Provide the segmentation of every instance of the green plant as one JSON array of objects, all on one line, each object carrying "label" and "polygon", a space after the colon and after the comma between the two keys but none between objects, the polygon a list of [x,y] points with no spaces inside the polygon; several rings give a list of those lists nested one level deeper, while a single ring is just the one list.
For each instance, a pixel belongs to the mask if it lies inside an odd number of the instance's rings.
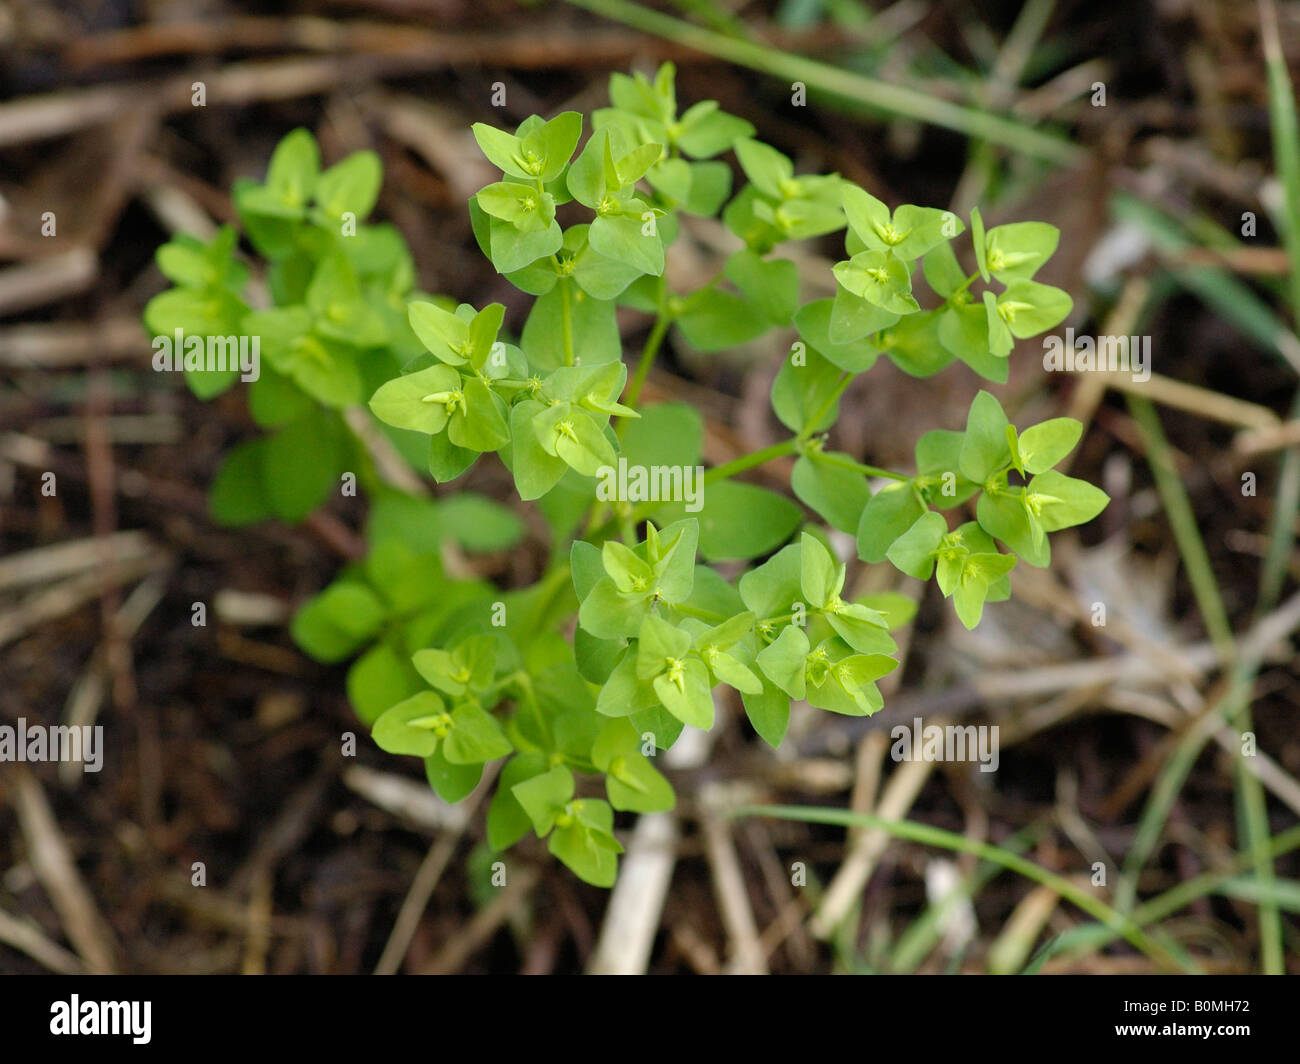
[{"label": "green plant", "polygon": [[[987,230],[972,211],[974,271],[963,271],[951,242],[967,228],[952,212],[906,205],[893,210],[838,175],[796,175],[790,159],[754,138],[752,126],[704,101],[679,114],[671,64],[651,79],[615,74],[586,144],[579,113],[529,118],[512,133],[479,123],[473,134],[501,175],[468,203],[475,239],[495,268],[534,300],[517,338],[504,332],[505,306],[471,307],[413,292],[411,256],[392,227],[361,225],[379,191],[378,159],[363,152],[322,173],[310,134],[295,130],[276,150],[265,185],[239,184],[234,201],[251,245],[266,261],[271,309],[249,310],[231,229],[206,246],[182,237],[159,250],[159,263],[178,286],[145,309],[150,331],[241,332],[260,338],[269,370],[249,391],[253,419],[274,433],[234,450],[212,488],[213,512],[228,521],[303,517],[350,468],[373,499],[366,533],[370,553],[297,613],[292,634],[304,649],[325,662],[351,659],[348,695],[382,749],[423,759],[431,786],[448,802],[467,796],[489,762],[506,757],[487,816],[488,843],[500,851],[534,831],[583,880],[609,886],[617,871],[614,811],[664,811],[675,796],[653,761],[686,727],[712,727],[716,687],[735,689],[756,732],[773,747],[783,740],[793,698],[842,715],[870,715],[883,705],[875,682],[896,666],[893,630],[911,619],[902,595],[855,596],[823,525],[856,536],[859,556],[937,583],[967,627],[978,623],[985,603],[1008,598],[1013,565],[1049,563],[1048,533],[1091,520],[1107,503],[1102,491],[1052,469],[1078,444],[1080,424],[1059,418],[1017,432],[990,393],[975,397],[964,432],[931,430],[917,442],[915,473],[879,469],[825,448],[844,390],[883,355],[911,376],[930,377],[958,358],[989,379],[1004,382],[1013,342],[1054,328],[1071,309],[1069,295],[1032,279],[1058,243],[1054,227],[1030,221]],[[738,347],[775,328],[797,335],[772,388],[773,409],[789,438],[701,474],[700,416],[682,403],[639,404],[640,390],[665,339],[705,353]],[[449,535],[471,550],[509,547],[521,526],[502,506],[466,493],[434,501],[407,497],[385,483],[340,411],[363,401],[401,452],[445,484],[494,452],[511,472],[520,500],[536,500],[551,529],[550,561],[535,586],[510,592],[447,572],[440,549]],[[664,259],[686,216],[719,216],[740,245],[711,280],[690,293],[668,287]],[[847,258],[835,266],[836,296],[802,303],[795,263],[772,252],[846,227]],[[620,304],[654,317],[630,382],[614,308]],[[792,493],[820,522],[789,498],[733,477],[781,456],[793,456]],[[195,372],[190,386],[207,397],[234,381]],[[722,560],[756,563],[732,583],[713,566]],[[933,295],[923,310],[911,286],[918,267]],[[749,182],[733,195],[730,150]],[[973,520],[949,522],[978,496]]]}]

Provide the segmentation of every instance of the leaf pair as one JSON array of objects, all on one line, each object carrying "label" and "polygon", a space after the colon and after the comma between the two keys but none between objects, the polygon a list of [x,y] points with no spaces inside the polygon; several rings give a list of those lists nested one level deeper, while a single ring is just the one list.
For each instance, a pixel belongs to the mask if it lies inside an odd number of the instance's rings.
[{"label": "leaf pair", "polygon": [[980,619],[985,600],[1000,601],[1010,596],[1010,587],[1007,575],[1016,562],[1016,557],[999,553],[992,539],[976,522],[968,522],[949,534],[946,520],[937,512],[927,511],[889,548],[888,559],[902,571],[923,580],[935,573],[941,591],[945,597],[952,597],[958,617],[967,628],[974,628]]},{"label": "leaf pair", "polygon": [[349,213],[354,224],[369,215],[376,202],[382,181],[382,168],[378,155],[372,151],[356,152],[322,173],[317,142],[308,130],[299,128],[280,140],[272,156],[264,185],[247,184],[237,187],[236,204],[241,213],[266,216],[277,219],[296,220],[306,217],[313,199],[316,205],[315,222],[334,229]]},{"label": "leaf pair", "polygon": [[574,799],[575,787],[572,773],[561,764],[511,787],[514,796],[530,819],[539,837],[549,837],[548,850],[583,880],[596,886],[611,887],[617,874],[617,855],[624,851],[613,835],[613,810],[607,802],[599,799]]},{"label": "leaf pair", "polygon": [[838,638],[828,638],[812,648],[805,632],[795,624],[783,628],[776,640],[759,652],[757,661],[766,676],[790,698],[807,700],[810,704],[829,711],[852,716],[870,715],[883,707],[883,698],[874,682],[897,667],[897,660],[882,654],[855,654]]},{"label": "leaf pair", "polygon": [[[584,630],[601,639],[631,638],[638,635],[642,622],[656,603],[681,603],[690,596],[693,585],[699,525],[693,517],[669,525],[659,532],[651,522],[646,522],[647,539],[634,550],[616,541],[605,541],[600,552],[602,574],[586,588],[578,587],[580,599],[579,623]],[[579,570],[575,565],[575,587]],[[583,545],[575,542],[575,552]]]}]

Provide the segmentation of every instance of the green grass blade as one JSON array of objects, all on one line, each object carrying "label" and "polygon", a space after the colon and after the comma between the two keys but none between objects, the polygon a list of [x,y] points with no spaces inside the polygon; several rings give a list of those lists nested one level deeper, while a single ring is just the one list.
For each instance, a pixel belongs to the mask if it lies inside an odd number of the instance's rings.
[{"label": "green grass blade", "polygon": [[1129,942],[1166,970],[1188,970],[1167,948],[1153,940],[1128,918],[1069,880],[1000,847],[913,821],[891,821],[869,814],[834,808],[802,806],[746,806],[731,811],[731,816],[762,816],[802,822],[877,829],[901,839],[973,855],[994,863],[1053,890]]},{"label": "green grass blade", "polygon": [[720,34],[626,0],[568,0],[572,4],[650,34],[791,83],[800,81],[813,91],[819,91],[859,108],[864,107],[953,130],[972,138],[983,139],[1062,165],[1078,161],[1081,149],[1059,136],[1034,129],[1017,121],[936,98],[903,85],[893,84],[762,44]]}]

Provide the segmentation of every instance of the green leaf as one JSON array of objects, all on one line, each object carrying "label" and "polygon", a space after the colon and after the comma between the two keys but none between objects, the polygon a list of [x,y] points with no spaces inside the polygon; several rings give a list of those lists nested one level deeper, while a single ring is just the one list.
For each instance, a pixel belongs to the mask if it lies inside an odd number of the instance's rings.
[{"label": "green leaf", "polygon": [[1028,280],[1018,280],[1011,283],[997,301],[998,311],[1013,336],[1023,339],[1035,336],[1059,325],[1069,314],[1073,306],[1072,298],[1061,289]]},{"label": "green leaf", "polygon": [[1006,358],[1014,347],[1014,338],[1001,311],[1000,303],[991,290],[985,290],[982,295],[985,311],[987,336],[990,353],[999,358]]},{"label": "green leaf", "polygon": [[948,530],[947,522],[941,514],[928,510],[900,537],[894,542],[887,553],[887,558],[901,571],[922,580],[928,580],[933,572],[935,564],[934,556]]},{"label": "green leaf", "polygon": [[688,343],[698,351],[709,353],[728,349],[748,342],[761,335],[771,327],[767,313],[748,300],[729,292],[714,289],[689,298],[687,308],[675,319],[675,323]]},{"label": "green leaf", "polygon": [[606,775],[606,790],[611,804],[615,810],[645,813],[669,810],[675,805],[675,796],[669,783],[640,752],[641,738],[635,727],[625,719],[610,719],[601,729],[591,749],[592,763]]},{"label": "green leaf", "polygon": [[300,522],[325,501],[338,484],[343,451],[337,423],[322,416],[310,416],[284,427],[268,438],[262,456],[262,495],[275,515],[289,522]]},{"label": "green leaf", "polygon": [[863,511],[872,496],[864,475],[853,469],[834,464],[832,460],[853,461],[848,455],[810,451],[796,461],[791,478],[792,489],[797,497],[834,527],[850,534],[855,534]]},{"label": "green leaf", "polygon": [[[605,716],[618,717],[630,716],[658,704],[657,696],[652,685],[648,682],[640,680],[637,675],[637,656],[634,649],[628,651],[613,669],[597,697],[596,712]],[[648,611],[644,609],[631,630],[634,635]],[[608,583],[602,582],[593,593],[592,598],[599,594],[601,587],[609,587]]]},{"label": "green leaf", "polygon": [[983,606],[991,586],[1006,575],[1015,564],[1015,557],[998,553],[969,554],[963,564],[960,577],[953,593],[954,606],[959,618],[967,629],[973,629],[981,619]]},{"label": "green leaf", "polygon": [[559,251],[563,244],[563,233],[558,223],[553,220],[546,227],[528,231],[521,231],[512,224],[497,218],[489,218],[489,233],[490,259],[499,273],[511,274]]},{"label": "green leaf", "polygon": [[444,483],[456,479],[472,466],[478,457],[479,452],[455,446],[444,433],[431,436],[428,457],[429,472],[438,483]]},{"label": "green leaf", "polygon": [[433,754],[442,738],[437,731],[445,733],[450,720],[445,713],[445,703],[435,692],[423,691],[391,707],[378,718],[372,730],[372,737],[380,748],[391,754],[416,756],[426,758]]},{"label": "green leaf", "polygon": [[1046,567],[1050,561],[1050,550],[1041,521],[1031,520],[1022,503],[1021,492],[1004,490],[994,493],[985,490],[980,496],[977,506],[978,523],[983,530],[1005,544],[1026,562],[1037,567]]},{"label": "green leaf", "polygon": [[833,271],[836,278],[847,291],[889,312],[902,315],[918,311],[919,305],[912,295],[908,268],[902,261],[885,251],[869,250],[854,256],[846,262],[837,263]]},{"label": "green leaf", "polygon": [[831,607],[826,614],[826,618],[837,635],[854,650],[864,654],[893,654],[898,646],[888,633],[888,621],[883,615],[861,603],[840,603]]},{"label": "green leaf", "polygon": [[483,764],[458,765],[450,762],[444,757],[441,747],[425,758],[426,778],[437,795],[444,801],[453,804],[462,800],[474,790],[482,776]]},{"label": "green leaf", "polygon": [[448,439],[458,447],[481,452],[495,451],[509,442],[510,437],[505,415],[505,405],[482,378],[463,378],[462,403],[452,412],[447,431]]},{"label": "green leaf", "polygon": [[762,690],[759,694],[742,693],[742,700],[748,719],[760,737],[775,750],[780,746],[788,727],[790,712],[790,697],[769,680],[764,680]]},{"label": "green leaf", "polygon": [[520,154],[520,145],[518,139],[513,135],[484,123],[475,123],[472,127],[472,132],[481,151],[497,168],[513,176],[526,179],[532,176],[524,169]]},{"label": "green leaf", "polygon": [[972,206],[970,214],[972,242],[980,275],[987,284],[990,278],[987,261],[986,233],[981,213],[977,207]]},{"label": "green leaf", "polygon": [[986,259],[990,273],[1004,285],[1017,280],[1028,280],[1053,255],[1059,242],[1060,232],[1055,226],[1041,222],[1019,222],[995,227],[988,231],[986,239]]},{"label": "green leaf", "polygon": [[801,335],[844,369],[856,372],[871,367],[878,354],[878,345],[857,342],[894,325],[900,320],[899,315],[886,310],[840,287],[830,305],[828,318],[824,309],[826,300],[809,304],[800,311],[796,322],[800,325]]},{"label": "green leaf", "polygon": [[409,324],[417,337],[427,350],[444,363],[456,366],[463,365],[467,360],[464,351],[469,343],[469,323],[465,318],[428,301],[412,300],[407,306]]},{"label": "green leaf", "polygon": [[435,435],[443,431],[450,418],[448,408],[461,391],[461,377],[455,369],[445,365],[436,365],[416,372],[394,378],[382,385],[369,402],[369,409],[382,421],[395,427]]},{"label": "green leaf", "polygon": [[963,476],[977,484],[982,484],[995,474],[1007,468],[1012,463],[1006,433],[1009,423],[997,399],[988,392],[981,390],[973,401],[968,414],[967,427],[959,458],[959,467]]},{"label": "green leaf", "polygon": [[[580,879],[595,886],[606,887],[612,886],[617,874],[617,853],[623,851],[608,828],[578,821],[560,825],[550,836],[547,849],[575,873]],[[609,823],[612,828],[612,811],[605,802],[595,799],[584,799],[571,805],[591,817],[599,807],[609,812]]]},{"label": "green leaf", "polygon": [[902,236],[901,240],[893,246],[893,252],[897,257],[910,261],[922,257],[935,247],[964,232],[965,226],[952,212],[940,209],[903,204],[894,212],[893,225]]},{"label": "green leaf", "polygon": [[532,420],[532,429],[545,451],[558,457],[583,476],[598,477],[602,468],[614,466],[617,460],[613,447],[602,430],[602,423],[587,411],[568,403],[557,403]]},{"label": "green leaf", "polygon": [[737,158],[749,181],[764,194],[779,201],[785,197],[784,183],[793,178],[793,165],[788,158],[775,149],[757,140],[745,138],[736,140],[733,146]]},{"label": "green leaf", "polygon": [[885,617],[889,631],[893,632],[910,624],[915,617],[918,610],[918,600],[899,592],[882,592],[861,596],[859,600],[862,604],[880,613]]},{"label": "green leaf", "polygon": [[306,293],[306,302],[313,315],[313,329],[323,337],[358,347],[384,346],[390,340],[384,319],[364,300],[354,268],[342,253],[334,253],[323,258],[314,271]]},{"label": "green leaf", "polygon": [[555,216],[555,202],[552,196],[540,192],[534,187],[516,182],[503,181],[486,186],[476,194],[476,201],[481,209],[490,216],[508,222],[521,232],[534,232],[548,229]]},{"label": "green leaf", "polygon": [[287,211],[300,213],[313,194],[319,174],[319,152],[315,139],[308,130],[300,128],[292,131],[281,140],[272,154],[265,184],[266,191]]},{"label": "green leaf", "polygon": [[702,452],[703,426],[699,410],[685,403],[670,402],[641,407],[641,418],[623,424],[620,452],[630,467],[634,465],[650,468],[655,466],[688,468],[698,465]]},{"label": "green leaf", "polygon": [[453,764],[480,764],[509,754],[513,748],[496,719],[480,707],[470,704],[465,704],[455,709],[451,715],[451,727],[446,737],[443,750],[447,760]]},{"label": "green leaf", "polygon": [[569,193],[581,204],[594,210],[608,191],[604,159],[611,151],[610,142],[615,130],[607,127],[596,130],[588,140],[583,150],[569,168],[566,178],[566,183]]},{"label": "green leaf", "polygon": [[773,383],[771,397],[773,408],[781,422],[794,432],[807,435],[826,430],[838,417],[838,394],[841,390],[840,369],[812,348],[796,345],[795,349],[784,361]]},{"label": "green leaf", "polygon": [[255,422],[261,427],[272,428],[300,419],[312,410],[312,400],[286,376],[264,365],[257,380],[249,385],[249,411]]},{"label": "green leaf", "polygon": [[753,137],[754,128],[749,122],[720,110],[714,101],[705,100],[695,104],[684,112],[678,123],[679,131],[675,139],[677,145],[686,155],[699,159],[708,159],[732,148],[739,139]]},{"label": "green leaf", "polygon": [[373,646],[358,658],[347,671],[346,686],[348,697],[361,721],[371,726],[389,708],[424,689],[422,680],[410,665],[405,655],[399,655],[389,643],[383,641]]},{"label": "green leaf", "polygon": [[[629,638],[635,636],[642,620],[649,611],[649,593],[622,593],[610,578],[601,578],[581,603],[578,624],[592,635],[601,639]],[[601,695],[601,705],[612,690],[608,683]],[[614,676],[619,675],[616,668]]]},{"label": "green leaf", "polygon": [[845,567],[840,565],[818,538],[805,532],[800,537],[800,586],[804,597],[808,604],[817,608],[825,607],[836,597],[843,586],[845,575]]},{"label": "green leaf", "polygon": [[621,357],[622,345],[612,302],[592,297],[567,281],[562,281],[547,293],[537,298],[524,325],[520,343],[531,365],[543,369],[553,369],[566,365],[565,327],[566,305],[570,343],[575,363],[586,367],[616,361]]},{"label": "green leaf", "polygon": [[961,505],[979,490],[979,486],[960,475],[960,456],[965,437],[964,433],[933,429],[918,440],[915,450],[915,459],[919,476],[918,483],[926,500],[939,509],[947,509]]},{"label": "green leaf", "polygon": [[[883,698],[873,682],[897,667],[897,662],[889,657],[877,654],[855,654],[830,664],[819,662],[810,670],[807,697],[810,704],[830,711],[852,716],[870,715],[883,707]],[[822,644],[813,655],[825,653],[828,644]]]},{"label": "green leaf", "polygon": [[743,604],[761,620],[791,614],[795,601],[802,601],[801,580],[801,551],[799,545],[792,544],[785,547],[762,564],[742,576],[739,582],[739,589]]},{"label": "green leaf", "polygon": [[686,725],[706,730],[713,726],[714,710],[710,680],[706,666],[699,658],[691,657],[679,662],[676,668],[662,673],[653,679],[653,688],[661,704],[675,717]]},{"label": "green leaf", "polygon": [[512,791],[515,786],[545,773],[548,769],[547,758],[541,754],[521,754],[511,759],[502,770],[486,817],[487,843],[496,853],[507,849],[525,836],[534,824]]},{"label": "green leaf", "polygon": [[848,337],[865,327],[868,332],[874,332],[898,321],[899,317],[840,289],[835,298],[814,301],[800,308],[793,320],[803,341],[833,366],[847,373],[858,373],[870,368],[879,357],[880,347],[863,333],[853,339],[837,339],[835,332],[837,317],[841,327],[840,337]]},{"label": "green leaf", "polygon": [[526,501],[536,499],[550,491],[558,482],[568,468],[567,463],[557,455],[547,451],[532,427],[536,419],[547,410],[539,401],[529,399],[516,404],[511,410],[510,431],[512,443],[511,450],[511,468],[520,498]]},{"label": "green leaf", "polygon": [[451,537],[463,548],[470,551],[501,551],[515,545],[523,538],[525,528],[522,520],[509,508],[485,496],[464,492],[439,500],[434,518],[442,535]]},{"label": "green leaf", "polygon": [[694,517],[687,517],[667,525],[659,532],[652,522],[647,522],[646,556],[658,575],[658,588],[662,599],[670,604],[684,602],[692,593],[696,569],[696,557],[701,534],[700,522]]},{"label": "green leaf", "polygon": [[1025,470],[1031,474],[1041,474],[1052,468],[1069,454],[1077,444],[1082,434],[1082,424],[1073,418],[1055,418],[1026,429],[1018,438],[1018,447]]},{"label": "green leaf", "polygon": [[882,350],[897,367],[911,376],[923,378],[935,375],[954,360],[952,353],[945,350],[939,340],[940,312],[936,310],[917,313],[905,317],[894,326],[879,333],[876,339]]},{"label": "green leaf", "polygon": [[663,154],[662,144],[648,143],[639,145],[618,157],[615,164],[620,189],[632,185],[643,177],[650,168],[658,162]]},{"label": "green leaf", "polygon": [[315,198],[318,205],[329,218],[338,221],[347,212],[351,212],[357,222],[368,216],[376,203],[382,182],[382,165],[378,155],[372,151],[366,150],[354,153],[322,173],[315,186]]},{"label": "green leaf", "polygon": [[[643,620],[638,633],[637,656],[637,677],[641,680],[650,680],[662,673],[673,662],[686,656],[692,645],[691,636],[685,631],[652,614]],[[606,547],[619,545],[607,542]],[[607,560],[606,569],[611,568]]]},{"label": "green leaf", "polygon": [[[641,216],[650,210],[646,208],[634,217],[613,214],[599,215],[591,224],[588,236],[592,248],[608,258],[635,268],[646,275],[661,276],[664,269],[664,245],[651,218]],[[637,199],[630,203],[639,204]]]},{"label": "green leaf", "polygon": [[948,300],[965,282],[965,275],[958,262],[955,251],[950,243],[945,242],[938,245],[924,256],[922,264],[925,278],[930,287],[940,296]]},{"label": "green leaf", "polygon": [[969,364],[990,357],[989,346],[989,325],[987,311],[982,303],[952,305],[941,311],[939,319],[939,339],[944,348]]},{"label": "green leaf", "polygon": [[263,465],[267,439],[263,437],[249,441],[234,448],[225,457],[209,490],[208,507],[215,521],[222,525],[240,527],[271,518],[273,513],[263,491]]},{"label": "green leaf", "polygon": [[903,535],[925,511],[926,507],[918,497],[913,481],[889,483],[873,496],[862,513],[857,530],[857,542],[859,555],[863,560],[874,563],[884,560],[891,546],[899,536]]},{"label": "green leaf", "polygon": [[636,593],[652,593],[652,584],[657,577],[652,564],[632,549],[615,540],[609,540],[602,545],[601,558],[603,568],[620,592],[627,594]]},{"label": "green leaf", "polygon": [[841,188],[842,201],[849,227],[868,249],[887,250],[892,246],[885,240],[885,235],[891,224],[891,213],[887,205],[858,186],[847,182]]},{"label": "green leaf", "polygon": [[1030,509],[1037,514],[1045,530],[1051,532],[1086,523],[1098,515],[1109,502],[1109,497],[1104,491],[1085,481],[1067,476],[1054,470],[1049,470],[1032,477],[1026,490],[1026,502]]},{"label": "green leaf", "polygon": [[295,615],[290,626],[290,632],[296,644],[317,661],[332,663],[346,659],[371,640],[379,631],[385,619],[384,607],[376,595],[367,587],[355,581],[340,581],[329,586],[302,606]]},{"label": "green leaf", "polygon": [[805,662],[810,650],[808,638],[799,626],[787,625],[775,641],[758,653],[757,663],[769,680],[791,698],[803,699],[806,693]]},{"label": "green leaf", "polygon": [[[783,496],[759,486],[731,481],[723,481],[706,486],[703,492],[703,504],[697,515],[699,522],[699,552],[709,562],[750,559],[768,553],[787,541],[802,520],[802,512],[796,503]],[[675,517],[686,512],[682,503],[676,503],[657,511],[661,515]]]},{"label": "green leaf", "polygon": [[538,836],[543,837],[552,830],[558,817],[574,795],[574,779],[572,773],[562,765],[555,765],[548,771],[513,785],[511,789],[515,798],[528,816]]},{"label": "green leaf", "polygon": [[[638,268],[606,257],[590,246],[588,237],[590,225],[580,224],[565,230],[563,247],[559,256],[562,270],[567,262],[571,266],[571,277],[586,294],[599,301],[609,301],[619,296],[638,278],[644,276]],[[555,275],[552,271],[549,282],[554,285]]]},{"label": "green leaf", "polygon": [[583,115],[576,111],[566,111],[553,118],[523,139],[521,147],[522,154],[526,161],[530,154],[543,160],[538,177],[544,182],[551,182],[560,176],[571,159],[582,132]]},{"label": "green leaf", "polygon": [[789,324],[799,304],[799,279],[795,264],[787,259],[765,260],[751,249],[743,249],[730,257],[725,264],[726,277],[775,324]]}]

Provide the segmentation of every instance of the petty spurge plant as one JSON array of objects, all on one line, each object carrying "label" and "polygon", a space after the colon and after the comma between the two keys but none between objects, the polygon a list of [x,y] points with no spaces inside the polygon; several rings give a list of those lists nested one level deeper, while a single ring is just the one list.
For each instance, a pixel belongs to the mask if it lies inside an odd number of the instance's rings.
[{"label": "petty spurge plant", "polygon": [[[412,258],[393,227],[364,224],[381,187],[378,157],[361,152],[322,172],[313,137],[295,130],[275,150],[265,184],[239,183],[234,200],[250,245],[266,260],[263,295],[249,295],[249,271],[236,260],[233,229],[207,245],[181,237],[159,250],[159,265],[178,286],[151,301],[145,319],[153,333],[257,337],[267,365],[248,392],[252,418],[271,432],[233,451],[212,489],[213,513],[228,522],[304,517],[351,475],[371,496],[367,555],[299,611],[292,626],[298,644],[324,662],[352,659],[347,692],[380,748],[423,759],[433,790],[454,803],[474,790],[487,763],[505,758],[487,816],[488,843],[500,851],[534,831],[581,879],[609,886],[617,873],[614,812],[670,809],[675,793],[654,762],[686,727],[711,728],[717,688],[735,689],[756,732],[773,747],[783,740],[793,699],[848,716],[873,714],[883,703],[875,682],[897,666],[891,630],[911,619],[899,596],[855,596],[825,527],[856,536],[858,556],[937,583],[967,627],[978,623],[985,603],[1008,598],[1013,565],[1049,563],[1048,533],[1091,520],[1107,503],[1099,489],[1052,469],[1077,445],[1082,426],[1063,418],[1016,431],[990,393],[975,396],[964,432],[931,430],[917,442],[915,471],[886,471],[825,447],[844,391],[882,355],[916,378],[933,375],[958,358],[989,379],[1004,381],[1014,342],[1057,326],[1072,307],[1068,294],[1032,279],[1057,246],[1057,229],[1034,221],[985,230],[977,210],[970,217],[974,269],[966,273],[952,244],[967,228],[951,211],[885,204],[836,175],[797,175],[789,158],[753,138],[754,128],[706,100],[678,113],[671,64],[651,79],[617,75],[585,141],[583,115],[531,116],[512,132],[479,123],[473,135],[502,176],[469,200],[474,237],[494,267],[533,300],[517,338],[504,331],[505,306],[474,307],[413,292]],[[771,398],[787,440],[701,473],[701,419],[685,404],[640,405],[640,390],[664,340],[705,353],[738,347],[776,328],[792,338]],[[418,500],[387,485],[341,412],[364,402],[400,451],[446,484],[491,452],[509,469],[521,500],[537,500],[552,532],[551,560],[534,587],[508,591],[448,571],[445,537],[470,550],[510,547],[522,526],[504,506],[467,493]],[[684,293],[665,278],[665,253],[687,221],[719,215],[738,245],[709,283]],[[836,296],[803,303],[795,263],[776,254],[788,242],[823,237],[846,227],[846,258],[835,265]],[[645,346],[629,383],[616,305],[653,316]],[[793,456],[792,499],[733,477],[780,456]],[[188,380],[202,397],[230,387],[236,375],[196,364]],[[712,566],[725,560],[752,563],[734,582]],[[748,182],[732,197],[730,151]],[[913,293],[918,268],[932,296]]]}]

